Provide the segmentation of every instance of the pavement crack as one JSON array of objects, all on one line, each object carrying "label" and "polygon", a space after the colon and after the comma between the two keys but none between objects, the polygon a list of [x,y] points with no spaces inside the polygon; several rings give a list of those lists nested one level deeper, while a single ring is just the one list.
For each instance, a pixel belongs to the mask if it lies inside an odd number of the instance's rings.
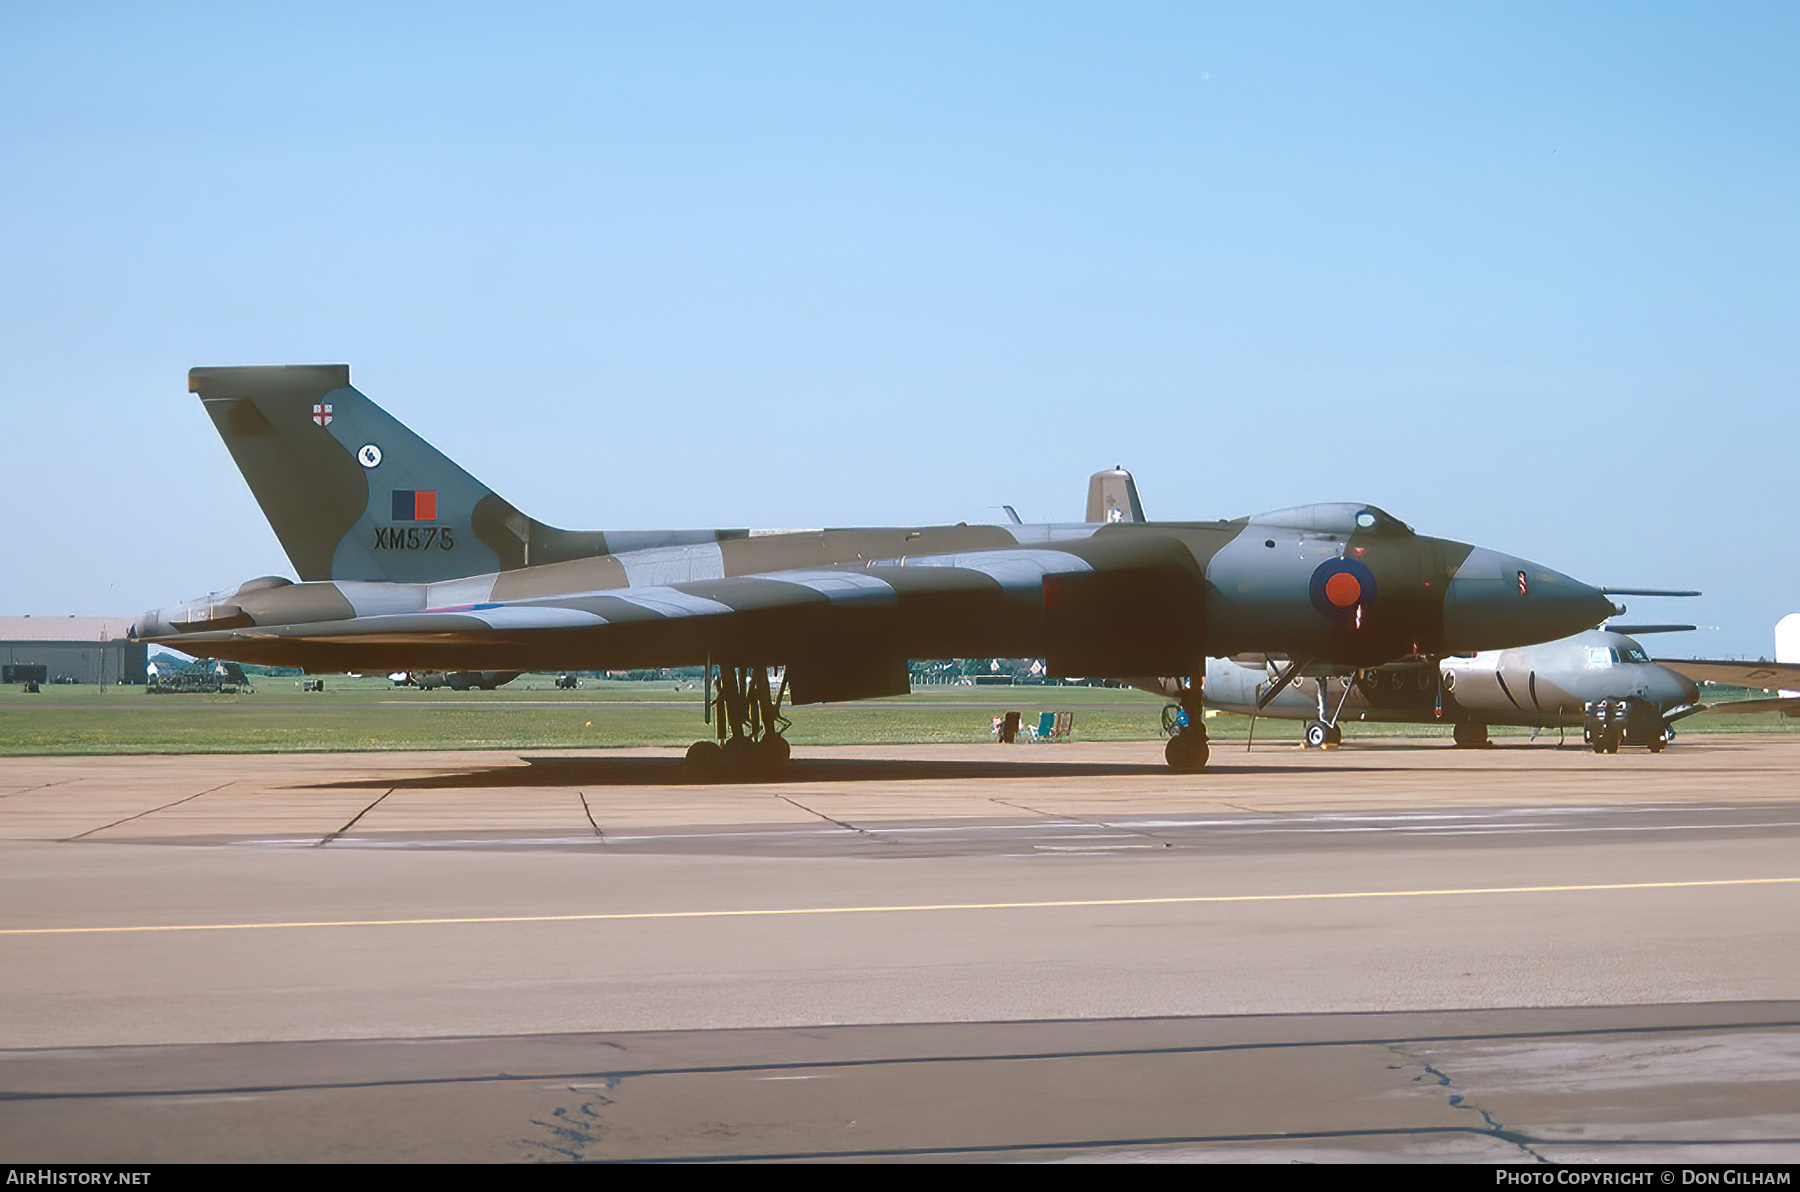
[{"label": "pavement crack", "polygon": [[778,795],[778,797],[795,807],[838,827],[884,843],[898,843],[890,838],[882,836],[875,832],[835,818],[813,808],[806,806],[788,795]]},{"label": "pavement crack", "polygon": [[599,827],[592,814],[591,809],[584,792],[576,791],[581,803],[585,814],[594,832],[603,842],[606,838],[604,831]]},{"label": "pavement crack", "polygon": [[1023,804],[1016,801],[997,797],[990,797],[990,801],[1050,819],[1076,826],[1088,826],[1088,822],[1065,814],[1050,812]]},{"label": "pavement crack", "polygon": [[93,834],[179,805],[234,784],[238,780],[234,779],[218,785],[160,806],[96,827],[70,837],[62,838],[58,843],[66,843],[76,841]]},{"label": "pavement crack", "polygon": [[991,801],[1042,816],[1071,826],[1098,827],[1124,834],[1144,837],[1159,842],[1166,848],[1174,847],[1173,843],[1155,833],[1132,827],[1113,823],[1103,819],[1093,819],[1049,812],[1004,798],[993,797]]},{"label": "pavement crack", "polygon": [[525,1151],[547,1152],[551,1160],[587,1161],[591,1149],[601,1144],[607,1127],[597,1107],[615,1105],[612,1099],[602,1096],[582,1102],[572,1113],[565,1105],[552,1108],[549,1121],[534,1117],[527,1119],[531,1125],[540,1127],[550,1135],[549,1139],[526,1139],[521,1144]]},{"label": "pavement crack", "polygon": [[338,838],[348,831],[368,813],[398,788],[390,787],[343,826],[319,840],[313,847],[320,847],[330,843]]},{"label": "pavement crack", "polygon": [[39,784],[0,794],[0,798],[10,797],[80,781],[81,779],[77,777]]},{"label": "pavement crack", "polygon": [[1420,1056],[1409,1053],[1405,1044],[1390,1044],[1388,1050],[1416,1065],[1440,1087],[1445,1089],[1450,1108],[1478,1113],[1486,1127],[1480,1132],[1517,1147],[1536,1162],[1548,1164],[1550,1160],[1535,1150],[1526,1137],[1508,1129],[1494,1118],[1490,1112],[1472,1102],[1467,1093],[1449,1075]]}]

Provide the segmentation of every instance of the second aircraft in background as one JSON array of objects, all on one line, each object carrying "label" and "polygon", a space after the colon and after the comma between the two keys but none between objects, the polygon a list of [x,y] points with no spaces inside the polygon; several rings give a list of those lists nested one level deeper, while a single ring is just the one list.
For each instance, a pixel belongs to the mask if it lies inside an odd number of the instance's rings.
[{"label": "second aircraft in background", "polygon": [[1800,698],[1790,697],[1707,703],[1696,681],[1769,689],[1800,684],[1800,664],[1656,660],[1630,635],[1603,627],[1539,645],[1300,677],[1276,690],[1281,664],[1270,659],[1209,659],[1205,687],[1208,707],[1254,716],[1308,721],[1304,740],[1313,747],[1339,743],[1343,720],[1451,725],[1457,745],[1486,746],[1490,725],[1584,730],[1584,740],[1597,750],[1615,751],[1621,743],[1661,750],[1676,721],[1703,712],[1800,712]]}]

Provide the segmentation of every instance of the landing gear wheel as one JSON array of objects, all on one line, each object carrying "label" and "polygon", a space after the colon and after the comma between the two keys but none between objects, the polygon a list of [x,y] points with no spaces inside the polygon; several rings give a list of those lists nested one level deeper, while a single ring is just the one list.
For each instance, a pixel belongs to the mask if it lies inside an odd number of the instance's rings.
[{"label": "landing gear wheel", "polygon": [[701,740],[693,743],[686,752],[683,767],[684,776],[693,778],[706,779],[716,776],[724,770],[724,758],[720,747],[715,741]]},{"label": "landing gear wheel", "polygon": [[756,751],[759,762],[767,769],[777,770],[786,765],[789,760],[791,749],[784,737],[776,733],[769,733],[756,742]]},{"label": "landing gear wheel", "polygon": [[1458,723],[1453,726],[1453,739],[1457,748],[1485,748],[1491,745],[1486,724],[1470,724]]},{"label": "landing gear wheel", "polygon": [[1165,747],[1165,760],[1170,767],[1179,772],[1198,772],[1204,769],[1209,757],[1209,748],[1206,739],[1196,734],[1184,732],[1170,738]]},{"label": "landing gear wheel", "polygon": [[1666,741],[1660,737],[1649,743],[1648,748],[1651,753],[1661,753],[1666,747]]},{"label": "landing gear wheel", "polygon": [[1329,731],[1328,739],[1326,743],[1326,747],[1336,747],[1342,744],[1343,737],[1341,726],[1333,725]]},{"label": "landing gear wheel", "polygon": [[735,735],[726,739],[720,747],[726,769],[734,774],[743,772],[753,765],[757,755],[754,741],[747,736]]},{"label": "landing gear wheel", "polygon": [[1304,733],[1304,741],[1307,748],[1323,748],[1331,738],[1331,728],[1319,720],[1307,723]]}]

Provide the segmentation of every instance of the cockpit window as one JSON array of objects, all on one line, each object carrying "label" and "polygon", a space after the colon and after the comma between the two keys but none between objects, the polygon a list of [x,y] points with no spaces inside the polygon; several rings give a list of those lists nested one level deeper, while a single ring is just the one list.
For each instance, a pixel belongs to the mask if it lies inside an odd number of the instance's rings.
[{"label": "cockpit window", "polygon": [[1377,507],[1345,503],[1302,506],[1260,514],[1246,520],[1253,524],[1275,526],[1319,533],[1345,534],[1360,533],[1413,534],[1412,528]]},{"label": "cockpit window", "polygon": [[1356,513],[1354,521],[1359,530],[1410,535],[1415,533],[1412,527],[1373,505],[1363,508]]},{"label": "cockpit window", "polygon": [[1622,647],[1618,652],[1622,661],[1630,663],[1646,663],[1650,661],[1645,651],[1639,646]]},{"label": "cockpit window", "polygon": [[1610,665],[1614,660],[1613,652],[1606,648],[1589,648],[1589,665],[1600,666]]}]

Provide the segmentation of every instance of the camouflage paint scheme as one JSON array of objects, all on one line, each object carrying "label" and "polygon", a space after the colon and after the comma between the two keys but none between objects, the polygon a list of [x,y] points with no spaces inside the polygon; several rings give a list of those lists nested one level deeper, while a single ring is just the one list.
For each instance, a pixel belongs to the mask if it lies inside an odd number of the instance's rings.
[{"label": "camouflage paint scheme", "polygon": [[[741,667],[787,666],[795,703],[904,693],[909,658],[1044,656],[1055,676],[1199,675],[1206,656],[1260,651],[1361,668],[1405,657],[1502,649],[1564,636],[1609,616],[1613,606],[1598,590],[1524,559],[1422,535],[1372,505],[1319,504],[1224,522],[1142,522],[1133,489],[1119,520],[1074,524],[785,530],[565,531],[529,519],[350,386],[347,365],[195,368],[190,378],[303,581],[267,578],[141,617],[138,637],[196,654],[321,671],[611,669],[727,663]],[[395,514],[429,508],[430,520]]]}]

